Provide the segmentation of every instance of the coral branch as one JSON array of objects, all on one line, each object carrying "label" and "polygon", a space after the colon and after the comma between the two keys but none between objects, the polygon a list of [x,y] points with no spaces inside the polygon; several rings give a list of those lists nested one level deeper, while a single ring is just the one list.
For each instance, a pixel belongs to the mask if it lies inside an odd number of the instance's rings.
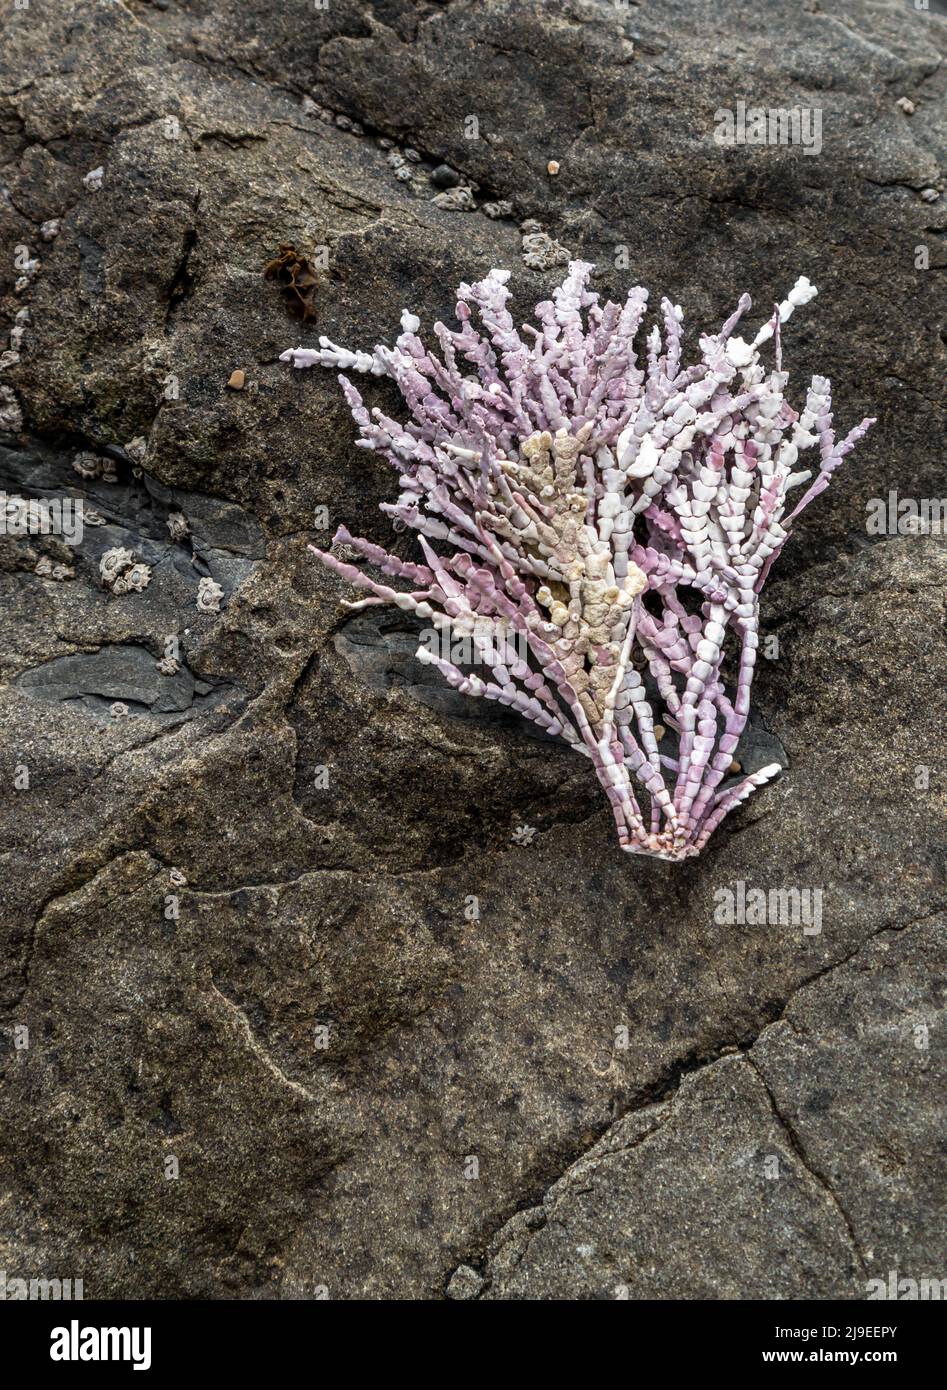
[{"label": "coral branch", "polygon": [[[759,634],[759,593],[797,515],[829,484],[833,472],[870,427],[869,418],[836,443],[828,381],[814,377],[801,413],[786,401],[780,329],[817,291],[803,276],[749,343],[733,332],[752,304],[745,294],[720,332],[700,338],[701,361],[681,370],[683,311],[664,298],[640,368],[633,344],[649,298],[641,286],[631,289],[624,306],[597,301],[590,264],[575,260],[553,298],[536,306],[537,325],[517,330],[509,310],[508,271],[497,270],[458,291],[458,330],[434,324],[440,357],[423,345],[417,318],[405,310],[394,346],[354,352],[321,337],[319,347],[289,349],[281,358],[298,369],[316,365],[392,378],[411,415],[406,425],[367,408],[352,382],[340,377],[363,446],[382,454],[399,473],[400,496],[382,509],[418,533],[424,563],[410,563],[341,528],[335,537],[385,576],[417,587],[397,590],[328,552],[314,552],[335,574],[370,594],[355,605],[391,603],[430,622],[435,641],[417,653],[462,693],[505,704],[588,756],[611,805],[622,849],[675,862],[697,854],[725,815],[781,770],[776,763],[735,781],[729,771],[747,720]],[[794,469],[801,451],[819,448],[818,470]],[[809,485],[787,516],[787,495],[802,482]],[[759,354],[772,341],[774,366],[767,371]],[[658,750],[663,729],[676,736],[676,747]]]}]

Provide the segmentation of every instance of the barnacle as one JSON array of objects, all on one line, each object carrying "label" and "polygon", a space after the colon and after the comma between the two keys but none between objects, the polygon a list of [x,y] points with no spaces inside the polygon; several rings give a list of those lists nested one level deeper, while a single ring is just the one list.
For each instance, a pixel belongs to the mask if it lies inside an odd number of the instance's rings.
[{"label": "barnacle", "polygon": [[150,584],[151,574],[150,567],[141,562],[135,562],[125,573],[122,577],[128,589],[135,592],[140,592]]},{"label": "barnacle", "polygon": [[22,411],[13,388],[0,383],[0,433],[19,434],[23,426]]},{"label": "barnacle", "polygon": [[[866,419],[840,441],[833,432],[829,382],[816,375],[800,411],[786,400],[780,327],[817,292],[804,276],[749,342],[733,332],[752,303],[745,294],[719,332],[700,337],[701,360],[682,369],[682,310],[665,299],[640,364],[633,344],[646,310],[648,291],[635,286],[623,305],[600,301],[589,287],[593,266],[574,260],[562,285],[536,308],[538,325],[517,330],[507,307],[509,272],[498,270],[459,290],[458,331],[435,323],[440,357],[418,338],[419,320],[405,311],[395,347],[353,352],[321,337],[318,348],[292,348],[281,356],[296,367],[327,366],[392,378],[412,415],[406,425],[366,407],[351,380],[339,377],[365,447],[380,452],[398,472],[401,496],[381,510],[417,532],[424,563],[411,563],[339,527],[331,551],[315,551],[324,565],[369,594],[351,608],[389,602],[430,622],[437,633],[464,634],[473,642],[473,658],[458,665],[423,639],[418,655],[461,692],[507,704],[590,759],[610,803],[623,849],[674,861],[698,854],[725,815],[781,770],[775,762],[743,776],[733,756],[747,722],[758,641],[760,590],[798,515],[828,485],[834,471],[874,421]],[[405,587],[393,588],[339,557],[344,545]],[[818,449],[816,473],[794,467],[801,453]],[[765,368],[760,351],[772,341],[775,361]],[[473,327],[471,306],[480,312],[482,332]],[[790,511],[789,493],[807,484]]]},{"label": "barnacle", "polygon": [[144,463],[147,453],[147,440],[142,436],[136,436],[125,445],[125,452],[128,457],[134,464],[139,466]]},{"label": "barnacle", "polygon": [[224,595],[224,589],[215,581],[206,575],[199,582],[197,593],[197,606],[200,611],[216,613],[220,611],[220,605]]},{"label": "barnacle", "polygon": [[179,543],[186,539],[190,532],[189,524],[183,513],[173,512],[167,516],[166,524],[169,535],[172,541]]},{"label": "barnacle", "polygon": [[101,578],[106,587],[110,587],[116,578],[128,567],[134,563],[134,553],[128,549],[116,547],[108,550],[101,556],[99,569]]},{"label": "barnacle", "polygon": [[84,451],[75,456],[72,463],[72,467],[77,474],[84,479],[93,479],[102,475],[102,460],[92,452]]}]

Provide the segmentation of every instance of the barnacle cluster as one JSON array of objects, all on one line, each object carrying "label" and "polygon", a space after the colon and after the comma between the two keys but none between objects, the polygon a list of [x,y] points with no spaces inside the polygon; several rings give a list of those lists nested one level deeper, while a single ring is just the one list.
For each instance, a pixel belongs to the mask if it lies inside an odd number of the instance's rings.
[{"label": "barnacle cluster", "polygon": [[143,591],[150,583],[152,571],[150,566],[137,559],[131,550],[119,547],[107,550],[101,557],[99,568],[100,578],[104,587],[116,596]]},{"label": "barnacle cluster", "polygon": [[55,563],[49,556],[43,555],[37,562],[34,569],[34,574],[39,577],[46,578],[59,582],[74,578],[75,574],[74,568],[61,563]]},{"label": "barnacle cluster", "polygon": [[91,451],[82,451],[73,458],[72,465],[74,470],[82,479],[89,480],[100,478],[105,482],[114,483],[118,481],[117,474],[117,467],[115,460],[106,455],[98,455]]}]

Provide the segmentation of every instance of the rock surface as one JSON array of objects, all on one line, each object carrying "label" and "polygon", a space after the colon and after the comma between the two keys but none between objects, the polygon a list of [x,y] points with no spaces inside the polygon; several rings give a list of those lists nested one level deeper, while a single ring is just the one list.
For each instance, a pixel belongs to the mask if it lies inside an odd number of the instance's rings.
[{"label": "rock surface", "polygon": [[[722,1298],[793,1299],[863,1297],[869,1269],[938,1270],[947,1233],[935,1186],[940,1126],[928,1109],[929,1096],[945,1085],[943,1053],[928,1048],[930,1030],[945,1026],[942,981],[947,964],[947,924],[943,918],[879,934],[848,960],[794,993],[781,1019],[765,1029],[750,1049],[708,1064],[684,1078],[672,1099],[635,1110],[613,1125],[602,1139],[552,1186],[540,1206],[517,1213],[490,1243],[485,1280],[457,1279],[448,1290],[456,1298]],[[912,1134],[910,1153],[902,1141]]]},{"label": "rock surface", "polygon": [[[389,0],[298,11],[272,0],[224,6],[197,0],[65,0],[8,14],[0,59],[0,314],[20,343],[2,370],[0,487],[11,495],[80,497],[102,517],[74,550],[54,536],[0,537],[0,805],[4,894],[0,938],[0,1267],[13,1275],[81,1275],[87,1296],[412,1298],[863,1297],[868,1278],[943,1273],[943,932],[947,747],[943,724],[945,541],[938,535],[867,536],[871,497],[937,498],[943,491],[942,317],[944,20],[893,0],[619,5],[599,0]],[[378,507],[393,485],[383,466],[352,446],[353,426],[331,373],[291,373],[278,353],[319,333],[358,347],[391,338],[402,309],[448,318],[458,281],[508,265],[523,316],[561,274],[524,263],[522,224],[600,265],[599,289],[616,296],[636,281],[684,306],[690,328],[716,327],[745,288],[762,314],[804,272],[821,293],[784,336],[791,381],[827,371],[843,426],[872,413],[880,422],[787,547],[764,599],[765,632],[779,641],[754,686],[758,729],[784,751],[788,771],[727,821],[700,860],[675,867],[621,856],[594,778],[568,750],[433,685],[396,618],[347,619],[344,586],[306,556],[339,523],[390,540]],[[822,149],[717,146],[714,113],[742,99],[822,111]],[[759,925],[719,921],[722,893],[747,888],[820,892],[820,919]],[[316,322],[296,322],[263,266],[290,242],[317,267]],[[153,570],[143,592],[112,596],[98,582],[102,553],[126,547]],[[473,212],[439,207],[430,174],[446,164],[473,193]],[[219,613],[197,608],[202,577],[224,589]],[[94,478],[73,469],[80,452],[110,461]],[[76,572],[58,581],[34,571],[43,556]]]}]

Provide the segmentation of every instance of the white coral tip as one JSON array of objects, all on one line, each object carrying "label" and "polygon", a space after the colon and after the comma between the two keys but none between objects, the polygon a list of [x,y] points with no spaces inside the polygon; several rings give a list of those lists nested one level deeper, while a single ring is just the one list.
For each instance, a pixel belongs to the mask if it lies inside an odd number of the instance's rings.
[{"label": "white coral tip", "polygon": [[728,339],[725,350],[725,354],[729,362],[737,369],[744,368],[752,362],[754,355],[754,348],[741,337],[735,336]]},{"label": "white coral tip", "polygon": [[806,276],[800,276],[788,297],[788,302],[794,306],[802,305],[812,300],[819,292]]}]

